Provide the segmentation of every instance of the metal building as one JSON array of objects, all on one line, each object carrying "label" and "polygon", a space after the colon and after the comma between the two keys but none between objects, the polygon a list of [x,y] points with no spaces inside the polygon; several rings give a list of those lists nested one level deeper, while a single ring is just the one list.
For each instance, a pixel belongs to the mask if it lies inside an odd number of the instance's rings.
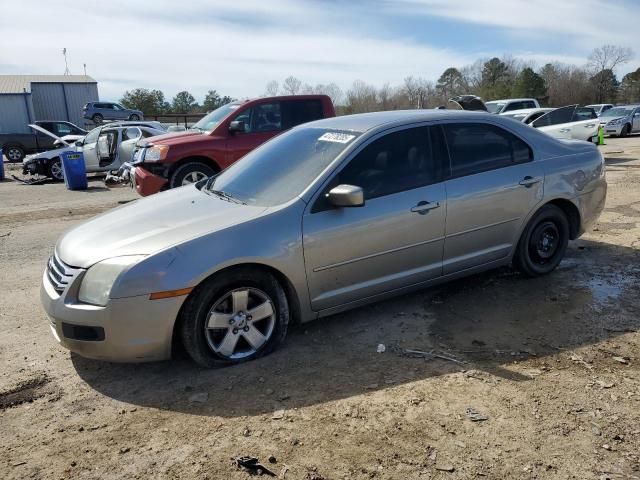
[{"label": "metal building", "polygon": [[99,101],[97,83],[93,78],[83,75],[0,75],[0,133],[30,133],[28,124],[38,120],[64,120],[72,122],[79,126],[83,127],[85,121],[82,116],[82,107],[88,102]]}]

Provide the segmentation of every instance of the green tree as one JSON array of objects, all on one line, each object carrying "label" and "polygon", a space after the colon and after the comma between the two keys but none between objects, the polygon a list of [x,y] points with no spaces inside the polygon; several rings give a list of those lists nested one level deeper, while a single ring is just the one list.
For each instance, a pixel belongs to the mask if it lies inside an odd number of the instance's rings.
[{"label": "green tree", "polygon": [[438,80],[436,86],[437,91],[446,99],[447,99],[460,94],[467,93],[468,88],[461,72],[457,68],[451,67],[445,70]]},{"label": "green tree", "polygon": [[622,80],[619,90],[619,97],[622,101],[630,103],[635,103],[640,101],[640,67],[638,69],[625,75]]},{"label": "green tree", "polygon": [[616,96],[619,83],[614,73],[611,69],[604,69],[591,77],[590,81],[594,89],[595,99],[595,103],[614,103],[616,99]]},{"label": "green tree", "polygon": [[495,56],[483,64],[481,76],[481,90],[483,98],[488,100],[507,97],[510,93],[511,72],[507,64]]},{"label": "green tree", "polygon": [[164,113],[166,104],[163,92],[159,90],[151,90],[144,88],[138,88],[128,91],[126,91],[120,101],[124,106],[128,108],[140,110],[146,115],[156,115]]},{"label": "green tree", "polygon": [[204,100],[203,105],[203,110],[207,112],[212,111],[222,106],[234,101],[234,99],[228,95],[220,96],[216,90],[209,90]]},{"label": "green tree", "polygon": [[516,78],[515,82],[512,89],[512,94],[517,97],[535,98],[544,101],[547,97],[547,90],[544,79],[530,68],[526,66]]},{"label": "green tree", "polygon": [[181,91],[175,95],[172,101],[172,109],[174,113],[188,113],[193,111],[199,106],[195,100],[194,96],[187,91]]}]

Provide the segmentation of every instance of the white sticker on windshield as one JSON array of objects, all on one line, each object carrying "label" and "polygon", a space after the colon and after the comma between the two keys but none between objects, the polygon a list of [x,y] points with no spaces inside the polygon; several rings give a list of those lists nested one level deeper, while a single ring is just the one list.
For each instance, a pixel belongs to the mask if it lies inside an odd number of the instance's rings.
[{"label": "white sticker on windshield", "polygon": [[342,143],[345,144],[351,141],[356,136],[354,135],[337,132],[327,132],[321,136],[318,140],[323,141]]}]

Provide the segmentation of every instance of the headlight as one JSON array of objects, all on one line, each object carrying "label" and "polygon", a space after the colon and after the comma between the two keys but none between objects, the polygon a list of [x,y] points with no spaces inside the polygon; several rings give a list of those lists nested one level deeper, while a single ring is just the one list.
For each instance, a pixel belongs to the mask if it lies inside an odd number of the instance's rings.
[{"label": "headlight", "polygon": [[169,151],[169,147],[165,145],[155,145],[145,150],[144,159],[145,162],[149,162],[160,161],[165,159]]},{"label": "headlight", "polygon": [[106,306],[113,285],[118,276],[127,268],[141,260],[145,256],[141,255],[133,255],[127,256],[117,257],[105,260],[90,267],[84,276],[80,288],[78,298],[81,302],[101,306]]},{"label": "headlight", "polygon": [[622,119],[616,119],[611,121],[607,124],[612,125],[617,125],[621,123],[622,121]]}]

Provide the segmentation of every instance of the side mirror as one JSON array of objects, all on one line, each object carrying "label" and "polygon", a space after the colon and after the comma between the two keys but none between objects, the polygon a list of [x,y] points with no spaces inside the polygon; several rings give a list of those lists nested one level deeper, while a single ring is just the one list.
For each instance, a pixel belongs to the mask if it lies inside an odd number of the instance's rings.
[{"label": "side mirror", "polygon": [[78,140],[75,142],[75,146],[79,147],[83,146],[84,143],[83,140]]},{"label": "side mirror", "polygon": [[229,131],[233,133],[244,133],[246,130],[244,121],[232,121],[229,125]]},{"label": "side mirror", "polygon": [[330,190],[326,195],[329,203],[336,207],[359,207],[364,206],[364,194],[361,187],[345,184],[341,184]]}]

